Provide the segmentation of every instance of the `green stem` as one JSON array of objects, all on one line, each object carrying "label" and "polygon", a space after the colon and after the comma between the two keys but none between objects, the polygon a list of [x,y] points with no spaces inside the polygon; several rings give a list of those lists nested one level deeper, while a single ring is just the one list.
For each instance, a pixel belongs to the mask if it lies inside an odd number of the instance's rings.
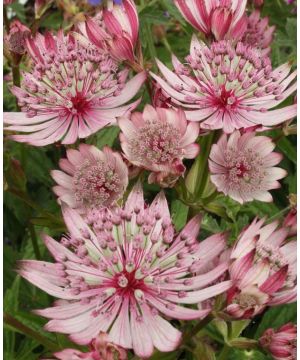
[{"label": "green stem", "polygon": [[291,206],[290,205],[288,206],[282,210],[275,214],[267,220],[266,224],[270,223],[275,220],[281,217],[291,209]]},{"label": "green stem", "polygon": [[52,352],[56,352],[56,351],[60,350],[57,345],[53,342],[49,340],[42,335],[36,331],[28,327],[10,315],[6,313],[4,313],[4,323],[12,327],[20,332],[25,335],[30,337],[35,340],[46,348]]},{"label": "green stem", "polygon": [[194,326],[191,330],[186,332],[183,337],[182,343],[188,342],[192,337],[193,337],[202,329],[209,323],[213,320],[213,316],[210,314],[200,321],[199,320],[198,324]]},{"label": "green stem", "polygon": [[3,8],[3,18],[6,32],[9,33],[10,28],[10,24],[7,14],[7,9],[5,5]]},{"label": "green stem", "polygon": [[228,360],[228,355],[230,351],[231,348],[227,345],[225,344],[219,356],[218,355],[218,360]]},{"label": "green stem", "polygon": [[[145,33],[147,41],[147,43],[151,59],[153,59],[157,58],[157,55],[155,45],[153,40],[153,36],[151,26],[148,22],[146,22],[145,27]],[[154,63],[154,67],[155,69],[157,68],[156,63]]]},{"label": "green stem", "polygon": [[31,223],[29,223],[28,227],[30,234],[31,239],[36,259],[40,260],[41,258],[41,256],[38,244],[35,228],[33,224]]}]

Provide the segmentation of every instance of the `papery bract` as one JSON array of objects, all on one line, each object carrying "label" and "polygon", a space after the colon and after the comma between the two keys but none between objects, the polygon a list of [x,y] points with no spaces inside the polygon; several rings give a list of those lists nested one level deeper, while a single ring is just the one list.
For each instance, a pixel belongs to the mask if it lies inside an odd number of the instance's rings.
[{"label": "papery bract", "polygon": [[229,136],[223,134],[218,143],[213,145],[209,157],[209,167],[211,175],[211,180],[218,190],[233,199],[241,203],[252,201],[254,199],[267,202],[274,200],[268,190],[280,188],[280,184],[278,180],[283,178],[287,174],[285,170],[275,167],[282,159],[282,155],[278,153],[273,152],[275,145],[272,141],[272,139],[265,136],[255,136],[255,132],[248,132],[242,135],[236,131]]},{"label": "papery bract", "polygon": [[269,26],[269,18],[267,17],[261,18],[260,10],[254,10],[251,14],[247,19],[247,30],[241,40],[243,42],[259,49],[263,55],[269,55],[271,51],[270,46],[273,40],[274,30],[275,32],[275,26]]},{"label": "papery bract", "polygon": [[250,226],[243,231],[239,237],[232,251],[231,256],[233,262],[229,269],[230,277],[234,284],[232,288],[228,291],[226,312],[234,318],[240,319],[245,318],[250,318],[264,310],[266,306],[272,306],[290,303],[296,301],[297,294],[296,287],[296,241],[287,241],[289,231],[288,228],[278,227],[278,222],[273,222],[264,226],[264,220],[259,220],[255,219]]},{"label": "papery bract", "polygon": [[297,356],[297,349],[296,345],[297,339],[297,329],[295,324],[288,323],[275,330],[271,328],[267,329],[259,339],[260,345],[271,354],[274,360],[296,360]]},{"label": "papery bract", "polygon": [[58,185],[53,188],[54,191],[59,198],[59,203],[64,202],[72,208],[76,209],[82,214],[86,215],[92,211],[114,205],[122,196],[128,184],[128,170],[119,153],[113,151],[108,147],[104,147],[102,152],[94,146],[85,144],[81,144],[78,150],[67,149],[67,159],[61,159],[59,164],[63,171],[55,170],[50,173]]},{"label": "papery bract", "polygon": [[138,105],[138,101],[128,105],[123,105],[134,97],[142,85],[146,77],[143,71],[127,82],[128,69],[119,70],[118,64],[107,55],[103,54],[92,45],[84,48],[71,34],[64,36],[61,30],[55,38],[50,32],[44,35],[38,34],[35,39],[30,38],[26,39],[28,51],[34,63],[32,71],[24,73],[21,88],[14,86],[11,91],[17,97],[22,113],[5,113],[4,122],[9,125],[6,129],[30,134],[11,136],[15,141],[24,142],[37,146],[44,146],[60,140],[64,144],[74,144],[78,138],[85,138],[108,125],[115,124],[117,117],[127,114]]},{"label": "papery bract", "polygon": [[183,175],[185,171],[185,167],[182,161],[185,158],[191,159],[196,157],[200,150],[199,145],[194,143],[198,136],[199,130],[199,124],[186,121],[185,113],[181,110],[177,110],[161,108],[154,108],[147,104],[143,113],[133,113],[130,118],[119,118],[118,123],[122,131],[120,136],[121,146],[126,158],[133,164],[146,169],[152,172],[149,177],[149,183],[156,182],[163,186],[170,186],[174,184],[179,176]]},{"label": "papery bract", "polygon": [[208,37],[212,36],[217,40],[229,39],[236,41],[240,39],[246,30],[247,23],[245,11],[247,0],[211,0],[207,1],[199,0],[174,0],[175,4],[185,19],[195,28],[206,35]]},{"label": "papery bract", "polygon": [[98,48],[108,53],[118,60],[120,61],[127,60],[133,63],[135,59],[134,50],[138,39],[139,25],[139,20],[136,7],[132,0],[123,0],[121,4],[114,3],[110,0],[109,0],[107,6],[92,19],[93,18],[88,18],[85,23],[78,24],[81,33]]},{"label": "papery bract", "polygon": [[185,320],[201,319],[209,313],[210,309],[198,310],[182,306],[180,304],[196,304],[224,292],[233,285],[229,280],[209,286],[228,269],[228,263],[224,262],[210,271],[198,276],[193,276],[198,266],[217,256],[226,245],[226,234],[216,234],[199,243],[196,238],[200,228],[200,216],[193,217],[179,234],[175,236],[166,198],[162,192],[155,198],[150,207],[145,206],[141,185],[137,184],[129,196],[124,208],[107,209],[92,214],[86,224],[76,211],[64,206],[63,215],[70,234],[58,242],[48,236],[44,236],[44,242],[57,262],[51,263],[42,261],[26,260],[19,261],[20,275],[49,294],[60,299],[53,307],[35,312],[51,319],[45,326],[46,330],[68,334],[73,341],[79,344],[89,344],[100,331],[108,332],[108,341],[127,349],[133,348],[135,353],[142,358],[148,358],[155,348],[165,352],[174,350],[181,342],[181,332],[162,317]]},{"label": "papery bract", "polygon": [[269,110],[279,105],[292,94],[296,91],[295,72],[290,73],[291,65],[286,63],[273,70],[268,56],[262,56],[259,50],[240,42],[234,46],[228,41],[215,42],[209,47],[194,36],[191,43],[190,55],[186,58],[187,64],[183,65],[174,55],[172,59],[174,71],[169,70],[161,61],[156,61],[164,79],[153,73],[150,73],[162,89],[164,95],[171,98],[173,107],[180,107],[184,109],[188,120],[201,122],[201,128],[209,130],[222,129],[227,133],[231,133],[236,129],[251,127],[255,125],[272,126],[277,125],[296,116],[296,104],[273,110]]}]

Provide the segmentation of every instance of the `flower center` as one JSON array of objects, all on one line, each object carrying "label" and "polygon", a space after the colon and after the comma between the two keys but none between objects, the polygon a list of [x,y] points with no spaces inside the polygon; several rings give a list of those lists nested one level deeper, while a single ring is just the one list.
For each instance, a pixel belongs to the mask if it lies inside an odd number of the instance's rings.
[{"label": "flower center", "polygon": [[71,97],[72,106],[73,107],[68,110],[74,115],[83,115],[87,110],[89,106],[90,101],[86,99],[86,98],[81,92],[77,92],[75,96]]},{"label": "flower center", "polygon": [[169,163],[182,155],[179,144],[178,130],[173,126],[169,124],[160,122],[154,123],[147,122],[145,126],[141,127],[136,138],[131,140],[129,144],[133,153],[139,161],[144,162],[145,160],[150,163],[161,164]]},{"label": "flower center", "polygon": [[255,190],[259,190],[263,181],[265,177],[265,174],[263,170],[263,161],[259,154],[255,152],[251,149],[246,149],[237,153],[236,149],[232,149],[228,150],[224,154],[227,165],[227,174],[224,176],[228,182],[230,186],[236,188],[238,187],[244,191],[251,192]]},{"label": "flower center", "polygon": [[241,293],[235,298],[235,302],[239,304],[242,308],[246,309],[250,307],[254,307],[254,306],[258,305],[258,302],[256,297],[252,295],[245,293]]},{"label": "flower center", "polygon": [[106,201],[110,200],[113,196],[121,191],[121,182],[119,176],[113,171],[109,165],[101,161],[98,161],[92,164],[89,160],[85,160],[84,164],[80,167],[79,167],[74,175],[73,182],[76,200],[83,205],[96,207],[99,206],[105,206]]},{"label": "flower center", "polygon": [[143,292],[142,290],[145,289],[145,285],[143,280],[137,279],[136,278],[136,271],[129,272],[125,270],[124,270],[120,273],[116,274],[113,281],[113,285],[116,289],[117,291],[117,295],[122,295],[120,296],[128,295],[133,296],[131,295],[137,294],[141,296],[142,296]]},{"label": "flower center", "polygon": [[226,90],[225,84],[220,87],[222,88],[218,90],[216,100],[215,98],[216,105],[222,108],[224,108],[228,110],[232,109],[236,106],[238,102],[236,96],[235,98],[234,91],[232,90]]}]

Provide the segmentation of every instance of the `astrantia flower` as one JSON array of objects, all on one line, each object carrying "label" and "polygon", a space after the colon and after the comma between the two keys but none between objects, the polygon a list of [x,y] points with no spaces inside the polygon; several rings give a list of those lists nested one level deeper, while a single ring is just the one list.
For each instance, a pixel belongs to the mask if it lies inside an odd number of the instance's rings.
[{"label": "astrantia flower", "polygon": [[296,241],[287,241],[289,229],[278,227],[278,221],[264,226],[264,220],[256,220],[240,235],[234,248],[231,253],[231,257],[234,261],[229,269],[230,277],[234,284],[233,288],[228,292],[226,312],[235,318],[249,318],[263,311],[265,307],[294,302],[297,296],[296,285]]},{"label": "astrantia flower", "polygon": [[271,50],[270,46],[273,40],[273,34],[275,30],[275,26],[269,26],[269,18],[267,17],[261,18],[259,10],[254,10],[248,18],[247,30],[241,40],[243,42],[259,49],[263,55],[268,55]]},{"label": "astrantia flower", "polygon": [[133,113],[131,119],[123,118],[118,119],[118,123],[122,131],[120,137],[122,149],[127,159],[133,164],[137,166],[142,167],[152,172],[149,177],[149,183],[157,182],[164,186],[172,185],[185,170],[182,160],[185,158],[191,159],[196,157],[200,150],[199,145],[194,143],[198,136],[199,130],[199,124],[195,123],[188,123],[183,110],[177,110],[161,108],[154,108],[147,104],[143,113]]},{"label": "astrantia flower", "polygon": [[48,236],[44,237],[45,244],[55,259],[56,263],[22,260],[19,264],[20,268],[19,272],[23,277],[49,294],[60,299],[54,307],[36,311],[41,315],[51,319],[46,325],[46,330],[68,334],[73,341],[79,344],[89,344],[100,331],[108,332],[108,341],[127,349],[132,348],[139,357],[146,358],[152,354],[154,347],[162,351],[172,351],[180,344],[181,333],[162,317],[185,320],[200,319],[207,315],[211,309],[198,310],[182,306],[180,304],[195,304],[228,290],[232,284],[228,281],[209,286],[213,282],[227,270],[229,263],[223,263],[207,273],[197,276],[193,276],[199,266],[213,258],[225,248],[226,238],[224,234],[216,234],[201,242],[196,239],[200,225],[200,216],[193,218],[178,235],[174,234],[167,202],[162,191],[154,200],[150,207],[145,206],[141,187],[139,183],[130,194],[124,208],[115,208],[97,212],[87,225],[75,210],[63,206],[63,215],[70,234],[62,238],[60,243]]},{"label": "astrantia flower", "polygon": [[272,139],[265,136],[255,136],[255,132],[248,132],[241,135],[239,131],[236,131],[229,136],[223,134],[218,143],[213,145],[211,151],[209,161],[209,167],[211,175],[211,180],[215,185],[219,191],[241,203],[251,201],[255,199],[261,201],[270,202],[273,200],[269,190],[279,188],[281,184],[277,181],[287,175],[286,171],[275,166],[281,161],[283,155],[273,152],[275,145],[272,141]]},{"label": "astrantia flower", "polygon": [[272,71],[271,60],[266,56],[262,56],[258,50],[241,43],[234,46],[228,41],[222,41],[214,43],[209,47],[194,36],[192,40],[190,54],[187,58],[187,66],[182,65],[177,58],[173,56],[174,73],[158,60],[158,67],[166,80],[152,73],[152,75],[167,96],[171,97],[173,106],[184,108],[188,120],[201,121],[201,129],[222,129],[227,133],[231,133],[236,129],[250,127],[255,125],[274,126],[296,116],[296,104],[272,111],[268,110],[277,106],[296,90],[296,82],[292,82],[296,76],[296,71],[289,75],[291,67],[289,64],[284,64]]},{"label": "astrantia flower", "polygon": [[134,1],[130,0],[123,0],[121,4],[108,0],[107,6],[92,19],[88,18],[86,22],[78,24],[78,26],[83,35],[89,39],[96,47],[108,53],[118,60],[127,60],[133,62],[135,58],[134,51],[138,39],[139,25],[139,20],[136,7]]},{"label": "astrantia flower", "polygon": [[297,345],[296,347],[297,339],[297,329],[296,325],[292,323],[289,323],[282,326],[277,330],[270,328],[265,331],[259,340],[260,345],[269,352],[274,360],[296,360],[297,356]]},{"label": "astrantia flower", "polygon": [[93,210],[112,205],[121,198],[128,184],[128,170],[126,165],[119,154],[106,147],[101,151],[94,146],[81,144],[79,150],[67,149],[67,159],[60,159],[60,166],[63,171],[56,170],[52,171],[52,177],[59,184],[52,189],[59,197],[60,202],[64,202],[71,207],[76,209],[83,214],[87,214]]},{"label": "astrantia flower", "polygon": [[175,4],[185,19],[195,28],[206,35],[208,37],[213,36],[216,40],[231,39],[238,41],[244,33],[247,27],[247,22],[245,13],[245,9],[247,4],[247,0],[211,0],[207,1],[199,0],[175,0]]},{"label": "astrantia flower", "polygon": [[60,360],[78,360],[82,359],[89,360],[127,360],[127,352],[123,349],[109,342],[108,341],[108,337],[106,333],[102,333],[94,339],[90,345],[90,352],[84,353],[78,350],[72,349],[66,349],[60,352],[55,353],[56,358]]},{"label": "astrantia flower", "polygon": [[119,70],[117,64],[107,55],[102,54],[91,45],[86,48],[79,44],[72,35],[65,36],[60,31],[56,37],[47,32],[45,36],[38,34],[35,39],[26,39],[28,51],[34,63],[32,71],[24,73],[21,88],[13,87],[12,92],[18,98],[18,102],[23,112],[19,113],[6,113],[4,117],[5,124],[10,124],[8,130],[30,133],[25,135],[12,135],[13,140],[24,142],[37,146],[43,146],[61,140],[63,144],[72,144],[79,138],[85,138],[107,125],[116,124],[116,117],[128,114],[138,103],[123,105],[134,97],[145,80],[145,73],[140,73],[126,83],[128,69]]}]

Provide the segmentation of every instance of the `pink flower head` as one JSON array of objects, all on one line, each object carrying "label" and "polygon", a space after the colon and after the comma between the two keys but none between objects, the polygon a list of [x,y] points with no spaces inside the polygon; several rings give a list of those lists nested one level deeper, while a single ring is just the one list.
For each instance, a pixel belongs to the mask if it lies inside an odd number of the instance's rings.
[{"label": "pink flower head", "polygon": [[261,55],[258,50],[240,42],[234,46],[228,41],[215,42],[209,47],[195,37],[192,38],[190,55],[186,58],[187,65],[182,65],[174,55],[173,60],[174,73],[158,60],[158,66],[165,80],[155,74],[151,73],[163,91],[165,96],[171,97],[173,106],[184,108],[188,120],[201,122],[201,128],[210,130],[221,129],[226,133],[231,133],[236,129],[251,127],[255,125],[273,126],[279,124],[296,116],[296,104],[279,109],[268,111],[272,108],[276,107],[296,90],[296,82],[293,82],[296,76],[296,71],[290,74],[291,64],[285,63],[273,71],[269,57]]},{"label": "pink flower head", "polygon": [[108,341],[108,337],[106,333],[101,333],[94,339],[90,345],[91,351],[87,353],[84,353],[80,351],[72,349],[66,349],[60,352],[55,353],[56,358],[60,360],[78,360],[82,359],[91,360],[127,360],[127,352],[123,349]]},{"label": "pink flower head", "polygon": [[60,201],[65,203],[72,208],[76,209],[83,214],[87,214],[103,207],[107,207],[116,203],[122,196],[128,184],[128,170],[119,153],[113,151],[108,147],[104,147],[102,152],[94,146],[84,144],[80,144],[79,149],[75,150],[71,149],[67,150],[67,159],[60,159],[60,167],[63,171],[55,170],[50,173],[58,185],[53,188]]},{"label": "pink flower head", "polygon": [[196,240],[200,226],[200,216],[193,217],[179,234],[175,236],[166,198],[161,191],[148,208],[145,204],[141,185],[137,184],[130,194],[124,207],[108,209],[94,213],[94,218],[89,221],[90,226],[71,208],[63,206],[63,214],[69,233],[58,242],[48,236],[44,236],[44,242],[55,259],[55,263],[31,260],[22,260],[19,264],[20,268],[19,272],[23,277],[49,294],[60,299],[53,307],[35,312],[50,319],[45,328],[50,331],[68,334],[73,342],[83,345],[89,344],[100,332],[108,332],[108,341],[127,349],[133,348],[136,355],[145,358],[151,356],[154,347],[163,352],[173,351],[179,344],[182,334],[163,317],[185,320],[201,319],[209,313],[211,309],[199,310],[180,305],[196,304],[226,291],[233,285],[229,280],[209,286],[228,269],[228,262],[223,263],[203,275],[193,276],[198,266],[216,256],[225,247],[226,239],[225,234],[216,234],[201,242]]},{"label": "pink flower head", "polygon": [[269,17],[261,18],[259,10],[254,10],[248,18],[248,23],[247,30],[244,35],[241,41],[254,47],[260,49],[263,55],[268,55],[271,51],[270,46],[273,40],[273,35],[275,30],[275,26],[269,26]]},{"label": "pink flower head", "polygon": [[28,51],[34,63],[32,71],[23,74],[23,79],[21,88],[13,86],[12,91],[17,98],[23,113],[6,113],[4,117],[5,123],[10,125],[6,129],[13,131],[18,131],[31,134],[11,136],[15,140],[37,146],[44,146],[61,140],[63,144],[72,144],[79,138],[85,138],[106,126],[116,123],[116,118],[126,114],[134,108],[138,102],[127,105],[123,105],[134,97],[147,77],[143,71],[127,82],[126,81],[129,69],[119,70],[117,65],[109,56],[102,53],[92,46],[84,47],[70,34],[65,37],[61,31],[55,37],[48,32],[44,35],[38,34],[35,39],[26,39]]},{"label": "pink flower head", "polygon": [[243,35],[247,27],[247,23],[245,11],[247,0],[188,0],[175,0],[175,4],[185,19],[196,29],[203,33],[208,37],[212,36],[217,40],[229,39],[230,40],[239,40]]},{"label": "pink flower head", "polygon": [[279,228],[276,221],[264,226],[264,220],[259,220],[255,219],[249,227],[241,233],[232,251],[231,256],[233,263],[229,269],[230,277],[234,284],[231,290],[228,292],[226,312],[235,318],[249,318],[259,313],[267,306],[272,306],[289,303],[296,301],[296,241],[287,241],[288,233],[288,228]]},{"label": "pink flower head", "polygon": [[88,18],[86,22],[79,24],[80,31],[97,47],[107,52],[120,61],[127,60],[133,63],[135,58],[134,51],[138,38],[139,26],[139,21],[136,7],[133,0],[123,0],[121,4],[117,4],[110,0],[109,0],[107,6],[94,19]]},{"label": "pink flower head", "polygon": [[297,349],[296,345],[297,339],[297,330],[296,326],[292,322],[284,325],[277,330],[270,328],[265,331],[259,340],[260,345],[269,352],[272,356],[274,360],[296,360],[297,356]]},{"label": "pink flower head", "polygon": [[126,158],[133,164],[137,166],[142,167],[152,172],[149,177],[149,183],[156,182],[164,186],[172,185],[186,171],[182,161],[185,157],[191,159],[196,157],[200,150],[199,145],[194,143],[198,136],[199,130],[199,124],[192,122],[187,122],[184,112],[181,110],[177,110],[161,108],[154,108],[150,105],[146,105],[143,113],[133,113],[131,119],[123,118],[119,118],[118,123],[122,131],[120,136],[121,146]]},{"label": "pink flower head", "polygon": [[293,207],[285,218],[283,224],[284,227],[288,227],[289,229],[289,236],[295,236],[297,233],[297,208],[295,207],[294,209]]},{"label": "pink flower head", "polygon": [[10,24],[10,26],[9,33],[5,35],[4,39],[4,43],[10,52],[20,55],[24,54],[25,52],[25,38],[29,36],[31,32],[29,28],[21,23],[19,20],[15,19]]},{"label": "pink flower head", "polygon": [[272,141],[272,139],[265,136],[255,136],[255,132],[246,132],[242,136],[238,130],[230,135],[223,134],[217,144],[212,145],[209,161],[209,167],[211,175],[211,180],[215,185],[219,191],[241,203],[251,201],[255,199],[260,201],[271,202],[273,199],[269,191],[280,187],[278,180],[286,176],[286,171],[275,166],[281,161],[283,155],[273,152],[275,145]]}]

